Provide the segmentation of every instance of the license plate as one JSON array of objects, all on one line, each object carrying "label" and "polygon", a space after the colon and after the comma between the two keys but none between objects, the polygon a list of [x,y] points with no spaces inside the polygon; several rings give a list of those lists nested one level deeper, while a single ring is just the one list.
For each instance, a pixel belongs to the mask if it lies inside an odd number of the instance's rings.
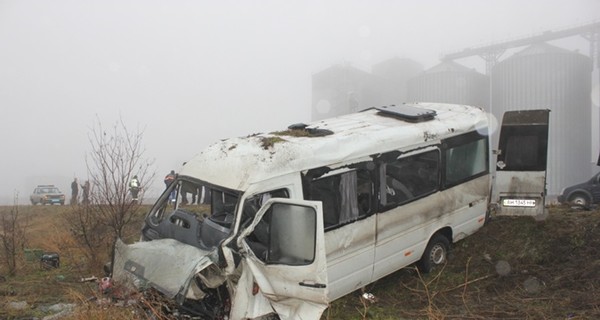
[{"label": "license plate", "polygon": [[503,199],[503,203],[502,201],[503,206],[512,207],[535,207],[536,205],[536,200],[534,199]]}]

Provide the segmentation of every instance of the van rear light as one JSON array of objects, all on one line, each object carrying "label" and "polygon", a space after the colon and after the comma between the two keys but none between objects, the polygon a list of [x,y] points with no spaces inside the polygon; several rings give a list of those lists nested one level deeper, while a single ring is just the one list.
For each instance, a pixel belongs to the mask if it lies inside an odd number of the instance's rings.
[{"label": "van rear light", "polygon": [[255,282],[253,282],[252,293],[253,297],[254,296],[260,291],[260,289],[259,285]]}]

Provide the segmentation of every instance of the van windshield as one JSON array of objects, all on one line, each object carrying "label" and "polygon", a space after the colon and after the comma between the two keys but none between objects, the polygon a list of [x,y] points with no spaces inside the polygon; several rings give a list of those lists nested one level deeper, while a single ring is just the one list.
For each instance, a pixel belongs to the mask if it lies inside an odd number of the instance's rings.
[{"label": "van windshield", "polygon": [[216,186],[186,177],[179,177],[170,183],[155,204],[146,218],[146,222],[143,232],[143,240],[152,240],[170,238],[204,249],[212,249],[228,236],[233,227],[234,218],[240,195],[234,191]]}]

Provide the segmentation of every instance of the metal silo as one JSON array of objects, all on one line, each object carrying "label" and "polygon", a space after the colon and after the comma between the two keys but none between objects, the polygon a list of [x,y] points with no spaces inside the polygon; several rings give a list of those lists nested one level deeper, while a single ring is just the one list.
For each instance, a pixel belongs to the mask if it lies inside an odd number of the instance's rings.
[{"label": "metal silo", "polygon": [[312,120],[317,120],[358,111],[373,105],[382,105],[386,103],[382,98],[381,89],[383,86],[384,80],[369,73],[355,68],[348,65],[336,65],[312,75]]},{"label": "metal silo", "polygon": [[551,199],[564,187],[590,178],[591,171],[591,78],[592,64],[591,59],[586,56],[544,43],[540,43],[528,47],[496,65],[492,70],[492,112],[499,120],[504,112],[508,110],[539,109],[550,109],[550,125],[547,180],[548,194]]},{"label": "metal silo", "polygon": [[411,59],[403,58],[392,58],[376,64],[372,66],[372,74],[380,77],[385,80],[385,83],[381,93],[385,104],[399,104],[407,101],[407,84],[408,80],[413,78],[423,72],[423,65]]},{"label": "metal silo", "polygon": [[413,78],[408,81],[408,90],[407,95],[408,101],[420,101],[463,104],[485,107],[489,104],[489,82],[488,77],[473,70],[452,61],[447,61],[439,64],[425,71],[421,74]]}]

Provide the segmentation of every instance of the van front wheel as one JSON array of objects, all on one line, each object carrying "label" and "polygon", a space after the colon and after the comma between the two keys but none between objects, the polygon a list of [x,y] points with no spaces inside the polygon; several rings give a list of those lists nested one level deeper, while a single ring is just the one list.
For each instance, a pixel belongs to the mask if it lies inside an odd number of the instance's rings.
[{"label": "van front wheel", "polygon": [[449,240],[444,236],[440,234],[435,234],[431,239],[428,244],[419,262],[418,261],[418,266],[421,272],[428,273],[433,270],[436,266],[440,265],[446,262],[448,254],[449,248]]}]

